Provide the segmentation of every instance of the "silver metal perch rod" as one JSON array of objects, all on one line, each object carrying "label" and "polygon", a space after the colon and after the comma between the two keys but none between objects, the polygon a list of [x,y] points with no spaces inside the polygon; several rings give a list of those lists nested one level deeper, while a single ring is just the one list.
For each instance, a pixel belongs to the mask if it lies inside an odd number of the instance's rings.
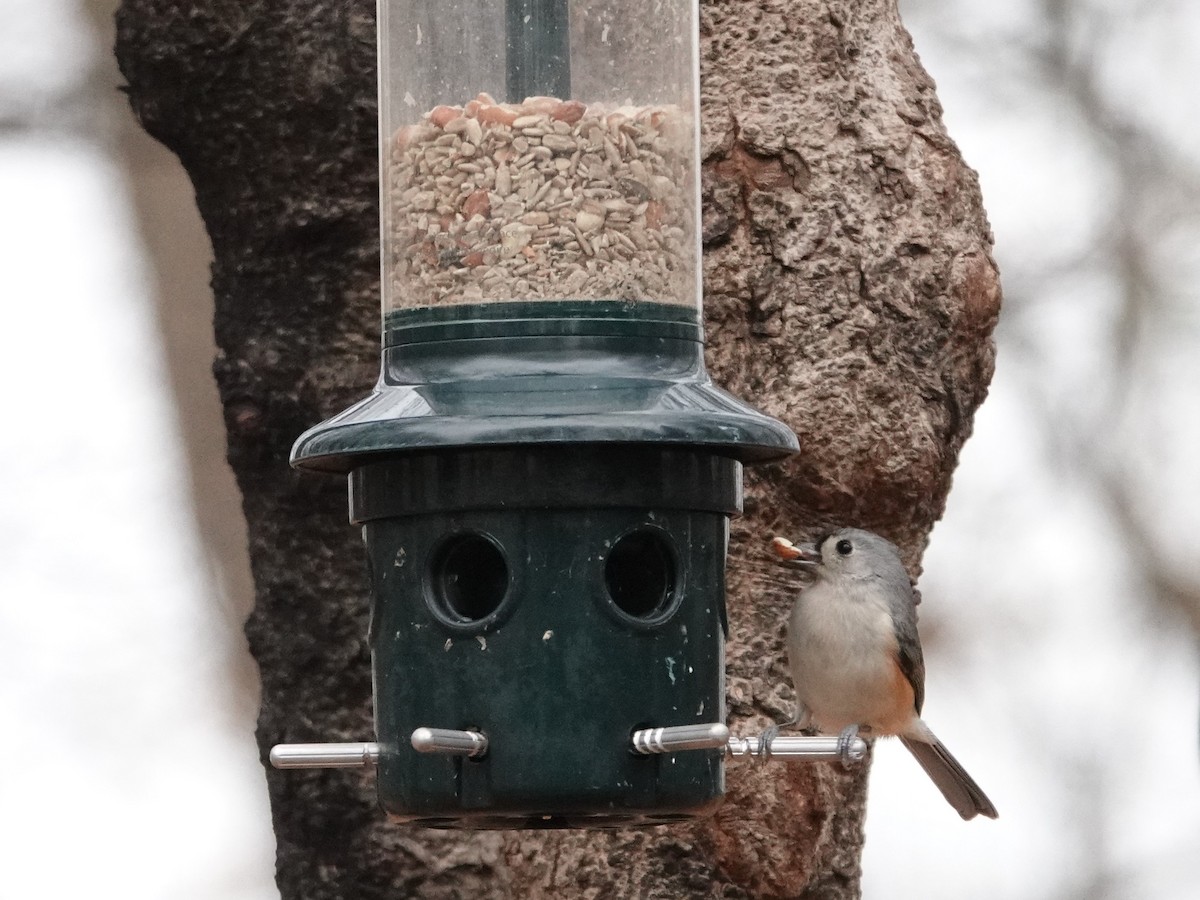
[{"label": "silver metal perch rod", "polygon": [[380,749],[378,743],[332,743],[286,744],[275,745],[270,752],[270,761],[273,767],[280,769],[301,768],[347,768],[372,766],[377,764],[380,756]]},{"label": "silver metal perch rod", "polygon": [[[726,725],[719,723],[640,729],[631,736],[631,749],[642,755],[665,754],[692,750],[725,748],[728,757],[760,760],[839,761],[848,764],[861,761],[867,753],[866,741],[857,737],[843,745],[837,737],[779,736],[771,742],[769,750],[763,747],[761,737],[731,737]],[[277,769],[310,768],[352,768],[378,765],[381,747],[375,742],[341,743],[279,744],[270,751],[270,763]],[[422,727],[412,731],[411,744],[418,752],[465,756],[478,759],[488,751],[488,738],[480,732]]]},{"label": "silver metal perch rod", "polygon": [[722,748],[729,740],[729,728],[720,722],[695,725],[662,727],[637,730],[632,736],[632,747],[638,753],[644,755],[670,753],[688,750]]},{"label": "silver metal perch rod", "polygon": [[438,753],[465,756],[469,758],[479,758],[488,751],[488,738],[481,732],[420,727],[413,731],[410,739],[412,747],[420,753]]},{"label": "silver metal perch rod", "polygon": [[766,761],[773,759],[819,761],[841,761],[847,764],[863,760],[867,752],[867,743],[861,738],[854,738],[843,745],[838,737],[779,736],[771,740],[769,750],[764,748],[760,736],[742,738],[734,737],[729,739],[727,753],[734,758],[748,758]]}]

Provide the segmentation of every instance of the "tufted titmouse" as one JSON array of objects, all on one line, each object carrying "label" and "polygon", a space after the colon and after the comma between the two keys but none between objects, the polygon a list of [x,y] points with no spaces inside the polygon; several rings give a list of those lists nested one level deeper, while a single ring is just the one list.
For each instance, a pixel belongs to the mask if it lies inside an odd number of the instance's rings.
[{"label": "tufted titmouse", "polygon": [[[778,536],[772,540],[772,549],[786,564],[812,569],[816,580],[801,592],[791,611],[787,636],[788,655],[798,702],[795,724],[805,728],[813,724],[826,733],[838,732],[841,745],[846,748],[859,732],[898,736],[949,802],[965,820],[980,814],[995,819],[998,813],[988,798],[920,718],[924,695],[924,662],[916,625],[916,596],[894,544],[872,533],[846,527],[819,538],[815,545],[801,548]],[[767,748],[780,729],[776,725],[763,734],[762,745]]]}]

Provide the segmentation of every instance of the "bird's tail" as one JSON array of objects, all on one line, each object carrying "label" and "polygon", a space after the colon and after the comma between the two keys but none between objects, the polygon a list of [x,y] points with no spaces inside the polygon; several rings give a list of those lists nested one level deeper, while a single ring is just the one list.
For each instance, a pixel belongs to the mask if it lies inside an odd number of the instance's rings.
[{"label": "bird's tail", "polygon": [[939,740],[930,733],[931,741],[927,742],[901,735],[900,740],[912,754],[946,799],[965,821],[981,815],[994,819],[998,817],[997,810],[982,790]]}]

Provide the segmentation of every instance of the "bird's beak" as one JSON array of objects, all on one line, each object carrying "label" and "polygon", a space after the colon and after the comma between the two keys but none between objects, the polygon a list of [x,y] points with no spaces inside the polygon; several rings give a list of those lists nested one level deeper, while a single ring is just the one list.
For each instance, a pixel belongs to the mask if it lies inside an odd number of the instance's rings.
[{"label": "bird's beak", "polygon": [[774,537],[771,542],[771,548],[784,564],[805,568],[812,568],[820,564],[821,556],[816,546],[812,545],[797,546],[785,538],[779,537]]}]

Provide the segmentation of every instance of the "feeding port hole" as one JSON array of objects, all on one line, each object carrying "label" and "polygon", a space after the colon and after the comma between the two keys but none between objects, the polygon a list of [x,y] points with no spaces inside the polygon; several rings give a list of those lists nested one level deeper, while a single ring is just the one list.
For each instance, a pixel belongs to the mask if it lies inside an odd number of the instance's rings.
[{"label": "feeding port hole", "polygon": [[614,604],[626,615],[643,621],[657,619],[667,612],[675,596],[676,566],[673,554],[664,536],[655,530],[641,529],[627,534],[618,540],[608,555],[605,567],[605,582],[608,593]]},{"label": "feeding port hole", "polygon": [[455,624],[469,624],[482,621],[497,610],[507,594],[509,585],[509,571],[503,553],[491,539],[480,534],[460,534],[450,538],[440,547],[434,557],[432,567],[432,592],[436,610],[444,617]]}]

